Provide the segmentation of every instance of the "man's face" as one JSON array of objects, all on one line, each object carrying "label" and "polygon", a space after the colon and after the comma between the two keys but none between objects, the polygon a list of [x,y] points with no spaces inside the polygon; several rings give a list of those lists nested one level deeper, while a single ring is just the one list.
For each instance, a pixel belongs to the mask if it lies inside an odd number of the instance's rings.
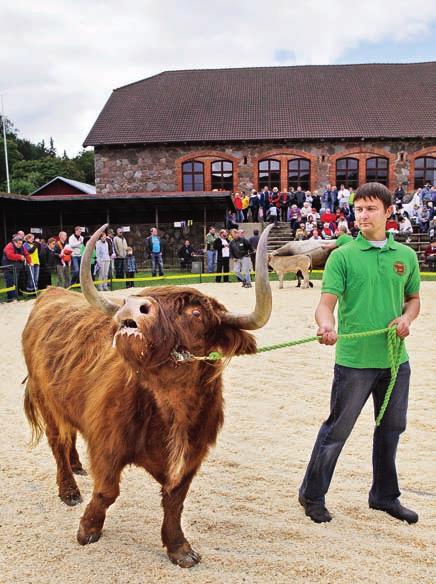
[{"label": "man's face", "polygon": [[213,228],[210,228],[210,232],[211,234],[215,234],[215,230],[216,232],[215,228],[211,227]]},{"label": "man's face", "polygon": [[75,234],[78,238],[81,234],[81,228],[79,227],[78,226],[75,230]]},{"label": "man's face", "polygon": [[15,245],[17,248],[21,248],[23,244],[23,240],[21,239],[19,239],[15,241]]},{"label": "man's face", "polygon": [[116,231],[116,232],[118,236],[122,236],[122,229],[118,228]]},{"label": "man's face", "polygon": [[152,228],[151,233],[151,235],[156,236],[157,234],[157,230],[156,228]]},{"label": "man's face", "polygon": [[66,232],[60,232],[59,234],[59,238],[62,243],[66,241],[67,237],[67,236]]},{"label": "man's face", "polygon": [[360,229],[364,237],[371,239],[372,235],[384,230],[387,218],[392,214],[392,206],[385,209],[381,200],[372,198],[370,199],[358,199],[355,203],[355,214],[356,222]]}]

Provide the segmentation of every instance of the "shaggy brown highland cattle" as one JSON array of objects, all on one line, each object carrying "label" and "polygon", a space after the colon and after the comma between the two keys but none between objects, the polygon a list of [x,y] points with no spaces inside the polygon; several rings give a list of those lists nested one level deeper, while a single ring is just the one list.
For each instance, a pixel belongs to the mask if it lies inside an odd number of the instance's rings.
[{"label": "shaggy brown highland cattle", "polygon": [[200,560],[199,554],[192,549],[181,528],[183,503],[192,480],[216,438],[223,421],[222,373],[224,361],[176,360],[182,355],[203,356],[218,350],[228,359],[236,355],[256,353],[255,337],[244,331],[257,329],[265,325],[271,313],[271,292],[268,280],[266,257],[267,228],[260,239],[256,264],[256,303],[253,313],[246,315],[233,314],[217,301],[192,288],[169,286],[145,289],[121,301],[109,301],[95,290],[90,274],[90,260],[96,241],[107,226],[103,226],[92,237],[86,248],[81,267],[82,294],[52,287],[37,299],[23,333],[23,345],[28,374],[25,396],[25,410],[36,442],[45,431],[57,465],[57,481],[61,500],[71,506],[81,502],[81,494],[72,473],[84,474],[75,445],[77,432],[81,433],[87,443],[94,486],[92,498],[81,518],[77,538],[81,545],[96,542],[101,535],[107,509],[119,495],[120,474],[126,465],[134,464],[147,470],[162,486],[163,523],[161,533],[163,543],[172,562],[182,567],[191,567]]}]

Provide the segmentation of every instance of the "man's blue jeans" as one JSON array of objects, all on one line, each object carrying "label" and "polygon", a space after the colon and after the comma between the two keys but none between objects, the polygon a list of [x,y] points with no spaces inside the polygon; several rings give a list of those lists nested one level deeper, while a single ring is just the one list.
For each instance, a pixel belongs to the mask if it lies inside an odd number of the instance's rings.
[{"label": "man's blue jeans", "polygon": [[72,264],[71,268],[72,272],[71,279],[71,284],[74,284],[79,283],[80,278],[79,276],[80,274],[81,256],[74,256],[73,254],[72,259]]},{"label": "man's blue jeans", "polygon": [[154,278],[157,274],[157,268],[159,271],[159,276],[163,276],[164,274],[163,264],[162,253],[151,252],[152,268],[152,275]]},{"label": "man's blue jeans", "polygon": [[208,250],[207,253],[207,267],[208,273],[214,273],[217,260],[217,252],[214,250]]},{"label": "man's blue jeans", "polygon": [[[335,468],[338,457],[368,397],[372,394],[376,416],[380,410],[390,379],[390,369],[359,369],[335,365],[331,397],[331,411],[329,417],[320,428],[300,491],[301,495],[310,500],[324,502]],[[386,506],[400,496],[395,460],[399,437],[406,427],[406,421],[410,373],[409,362],[400,365],[397,379],[380,426],[375,428],[373,440],[373,482],[369,495],[370,505]]]}]

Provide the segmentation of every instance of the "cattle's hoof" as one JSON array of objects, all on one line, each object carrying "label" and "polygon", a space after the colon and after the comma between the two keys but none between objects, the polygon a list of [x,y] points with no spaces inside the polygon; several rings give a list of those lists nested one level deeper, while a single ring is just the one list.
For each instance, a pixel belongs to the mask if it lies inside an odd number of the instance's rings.
[{"label": "cattle's hoof", "polygon": [[187,549],[185,544],[178,550],[174,552],[168,552],[168,555],[172,563],[182,568],[190,568],[201,562],[201,555],[191,548]]},{"label": "cattle's hoof", "polygon": [[77,467],[72,467],[72,470],[74,474],[78,475],[87,476],[88,474],[86,470],[81,466],[75,466]]},{"label": "cattle's hoof", "polygon": [[69,506],[74,506],[78,504],[82,503],[82,498],[80,492],[81,491],[74,491],[66,494],[59,494],[60,499],[66,504]]},{"label": "cattle's hoof", "polygon": [[81,545],[85,545],[97,542],[100,538],[102,533],[101,532],[95,532],[87,533],[86,534],[81,525],[77,533],[77,540]]}]

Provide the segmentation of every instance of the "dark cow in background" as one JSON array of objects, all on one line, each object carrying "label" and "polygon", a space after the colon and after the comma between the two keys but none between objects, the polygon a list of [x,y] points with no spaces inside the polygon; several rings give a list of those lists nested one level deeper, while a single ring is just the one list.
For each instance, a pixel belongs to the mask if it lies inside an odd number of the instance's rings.
[{"label": "dark cow in background", "polygon": [[256,353],[255,338],[247,332],[266,325],[271,312],[271,297],[266,260],[267,227],[260,239],[256,259],[256,303],[253,313],[246,315],[233,314],[217,301],[192,288],[167,286],[146,289],[121,301],[107,300],[95,291],[90,272],[90,258],[96,242],[106,226],[102,226],[92,237],[86,248],[81,267],[82,294],[52,287],[37,299],[23,333],[23,345],[28,374],[25,396],[25,411],[33,430],[34,442],[45,431],[56,461],[59,496],[68,506],[81,503],[81,494],[72,473],[84,473],[75,445],[77,431],[87,440],[94,487],[92,498],[81,518],[77,538],[81,545],[96,542],[101,535],[107,509],[119,495],[120,474],[127,464],[142,466],[161,484],[163,510],[162,541],[172,562],[182,567],[191,567],[200,560],[199,554],[192,549],[181,528],[183,503],[192,480],[216,438],[223,421],[222,376],[224,361],[184,360],[180,362],[176,359],[189,353],[200,357],[219,350],[228,359],[236,355]]}]

